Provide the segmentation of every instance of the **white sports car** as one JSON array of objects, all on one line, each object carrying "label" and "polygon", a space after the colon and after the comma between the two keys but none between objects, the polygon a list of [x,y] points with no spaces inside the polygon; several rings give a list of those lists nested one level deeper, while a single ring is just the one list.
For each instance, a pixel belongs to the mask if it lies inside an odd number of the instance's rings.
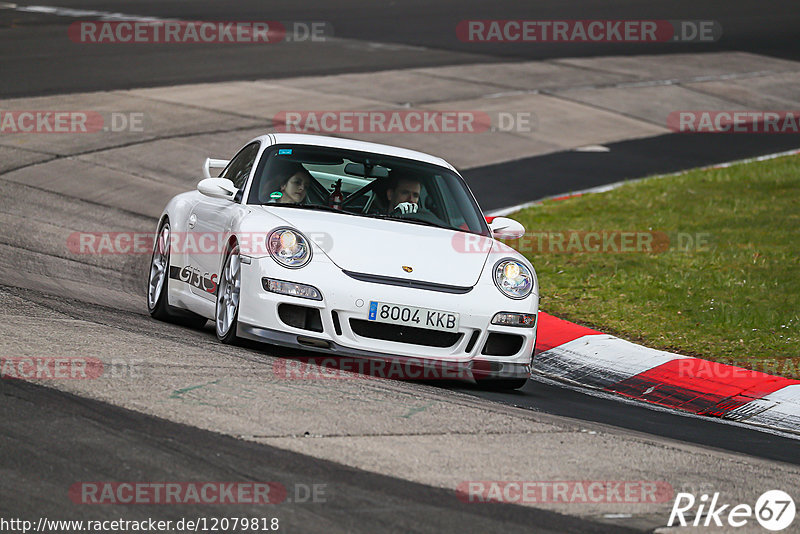
[{"label": "white sports car", "polygon": [[[504,217],[485,218],[462,177],[448,162],[426,154],[384,145],[320,136],[270,133],[249,141],[230,161],[207,158],[197,190],[180,194],[169,201],[159,221],[148,281],[147,306],[152,317],[200,326],[213,319],[218,337],[224,344],[243,338],[357,359],[400,360],[461,366],[471,370],[474,379],[493,387],[520,388],[529,376],[536,335],[539,289],[534,269],[523,256],[494,238],[513,239],[524,235],[520,223]],[[210,168],[225,168],[218,177],[211,177]]]}]

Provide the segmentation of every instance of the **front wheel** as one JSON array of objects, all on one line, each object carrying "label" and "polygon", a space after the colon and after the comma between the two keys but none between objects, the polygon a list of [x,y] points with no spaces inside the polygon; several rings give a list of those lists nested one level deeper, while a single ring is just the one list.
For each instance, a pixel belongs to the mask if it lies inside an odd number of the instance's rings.
[{"label": "front wheel", "polygon": [[226,344],[234,344],[237,339],[236,333],[238,320],[238,311],[240,299],[241,271],[241,265],[239,253],[239,246],[235,245],[227,254],[217,290],[217,295],[215,315],[216,333],[219,340]]}]

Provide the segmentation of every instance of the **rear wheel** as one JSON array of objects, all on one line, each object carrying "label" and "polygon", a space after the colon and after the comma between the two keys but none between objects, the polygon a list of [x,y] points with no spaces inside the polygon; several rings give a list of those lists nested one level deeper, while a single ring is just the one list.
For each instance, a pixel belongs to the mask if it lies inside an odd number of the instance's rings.
[{"label": "rear wheel", "polygon": [[169,222],[165,221],[159,231],[155,241],[149,271],[147,296],[148,310],[151,316],[159,320],[175,323],[194,328],[199,328],[205,325],[208,319],[184,310],[176,309],[168,304],[168,293],[170,262],[170,235],[171,231]]},{"label": "rear wheel", "polygon": [[238,321],[238,312],[240,297],[241,274],[239,250],[239,245],[234,245],[232,249],[228,252],[220,278],[220,282],[217,289],[217,297],[215,315],[216,333],[219,340],[226,344],[234,344],[237,340],[236,332]]}]

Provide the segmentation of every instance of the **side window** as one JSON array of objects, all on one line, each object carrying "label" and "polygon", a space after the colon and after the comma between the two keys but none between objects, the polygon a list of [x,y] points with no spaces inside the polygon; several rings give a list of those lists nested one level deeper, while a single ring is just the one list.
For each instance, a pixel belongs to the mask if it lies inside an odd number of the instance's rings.
[{"label": "side window", "polygon": [[255,161],[259,148],[259,143],[255,142],[242,149],[232,160],[222,174],[221,177],[230,179],[239,190],[243,189]]},{"label": "side window", "polygon": [[431,203],[436,204],[436,208],[430,207],[431,211],[439,211],[438,215],[449,222],[451,226],[465,227],[469,226],[463,215],[464,212],[457,203],[456,196],[451,193],[448,187],[450,184],[443,179],[440,175],[435,175],[435,183],[439,185],[439,196],[442,200],[443,206],[439,207],[437,202],[432,199]]}]

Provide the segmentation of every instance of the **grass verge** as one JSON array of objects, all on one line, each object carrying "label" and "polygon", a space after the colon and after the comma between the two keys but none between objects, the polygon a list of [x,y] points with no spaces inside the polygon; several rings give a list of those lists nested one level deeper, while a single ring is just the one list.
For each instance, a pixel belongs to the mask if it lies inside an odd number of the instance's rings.
[{"label": "grass verge", "polygon": [[[510,215],[526,226],[528,236],[511,244],[531,260],[539,277],[543,311],[649,346],[775,374],[800,379],[800,359],[797,346],[800,341],[800,156],[789,156],[766,161],[739,164],[723,169],[695,170],[676,176],[656,177],[628,184],[611,191],[547,202]],[[620,231],[633,231],[633,252],[614,252],[613,241],[620,247]]]}]

